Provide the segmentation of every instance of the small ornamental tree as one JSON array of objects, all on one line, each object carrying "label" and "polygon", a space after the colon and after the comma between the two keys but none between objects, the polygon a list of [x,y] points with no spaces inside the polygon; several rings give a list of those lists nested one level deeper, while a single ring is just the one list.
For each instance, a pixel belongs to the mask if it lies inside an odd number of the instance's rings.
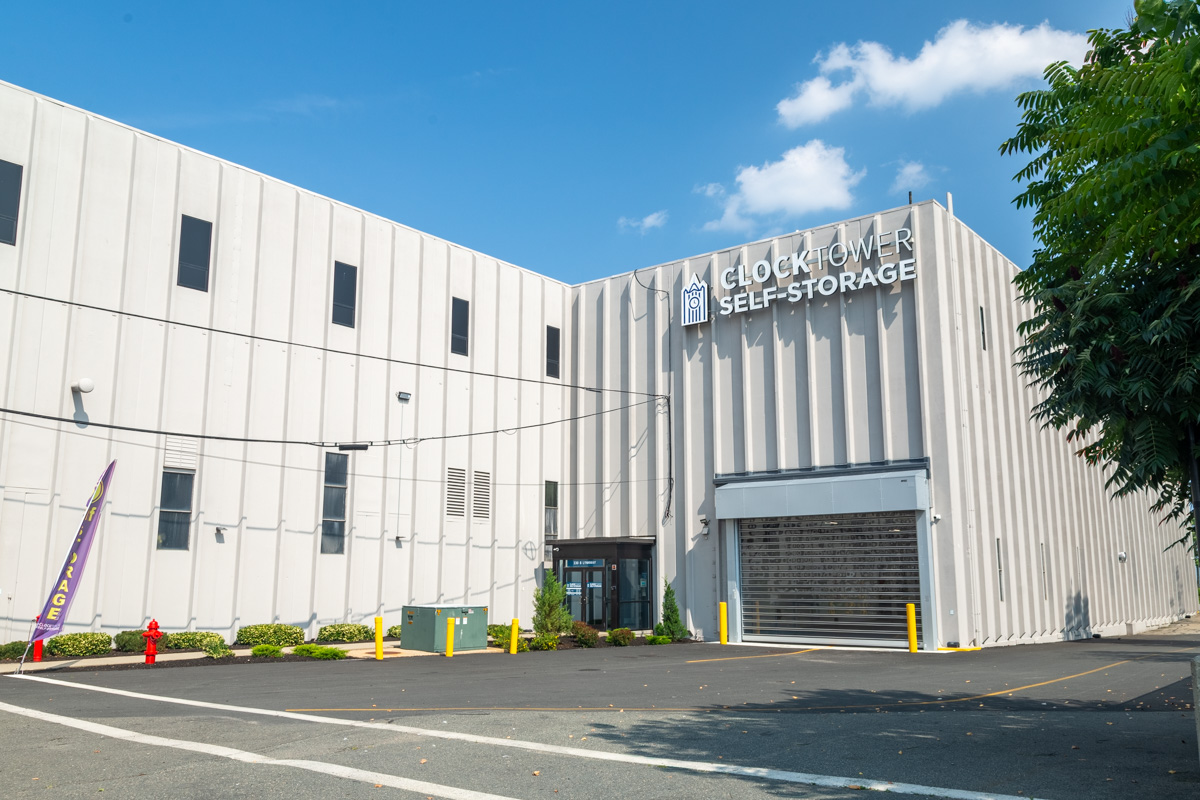
[{"label": "small ornamental tree", "polygon": [[655,626],[655,634],[659,636],[667,636],[673,641],[679,641],[691,637],[691,632],[684,627],[680,617],[680,613],[674,591],[670,584],[664,580],[665,589],[662,609],[661,622]]},{"label": "small ornamental tree", "polygon": [[565,605],[566,595],[565,587],[559,583],[553,573],[547,571],[543,586],[534,591],[534,608],[533,627],[535,635],[550,635],[557,636],[572,630],[573,618]]}]

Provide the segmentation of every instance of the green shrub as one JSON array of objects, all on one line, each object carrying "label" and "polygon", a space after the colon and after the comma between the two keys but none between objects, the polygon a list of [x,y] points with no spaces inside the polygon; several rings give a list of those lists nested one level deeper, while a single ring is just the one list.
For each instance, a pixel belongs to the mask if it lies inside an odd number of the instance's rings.
[{"label": "green shrub", "polygon": [[691,633],[682,624],[674,590],[664,578],[665,589],[663,602],[661,622],[655,626],[655,635],[660,636],[667,636],[672,641],[678,641],[691,637]]},{"label": "green shrub", "polygon": [[663,645],[672,643],[674,640],[668,635],[650,635],[645,637],[646,643],[650,645]]},{"label": "green shrub", "polygon": [[[0,660],[19,660],[25,652],[28,645],[28,641],[14,641],[0,646]],[[32,652],[32,647],[29,651]]]},{"label": "green shrub", "polygon": [[340,648],[310,644],[302,644],[292,649],[292,654],[316,659],[327,660],[334,660],[346,658],[346,652]]},{"label": "green shrub", "polygon": [[633,641],[635,637],[630,628],[617,628],[608,632],[608,640],[609,644],[617,646],[629,646]]},{"label": "green shrub", "polygon": [[317,641],[344,642],[358,642],[370,640],[374,638],[373,630],[366,625],[356,624],[334,624],[321,627],[316,637]]},{"label": "green shrub", "polygon": [[557,650],[559,638],[557,634],[549,633],[536,634],[529,646],[534,650]]},{"label": "green shrub", "polygon": [[569,632],[574,622],[569,611],[565,605],[566,591],[551,572],[546,572],[544,585],[534,590],[534,606],[533,629],[536,635],[557,635]]},{"label": "green shrub", "polygon": [[386,636],[396,639],[402,639],[402,625],[395,625],[388,628],[386,632]]},{"label": "green shrub", "polygon": [[207,657],[217,659],[234,655],[233,651],[224,640],[220,638],[209,642],[203,649]]},{"label": "green shrub", "polygon": [[143,631],[139,630],[131,630],[118,633],[113,639],[115,649],[122,652],[139,653],[144,652],[147,641],[143,636]]},{"label": "green shrub", "polygon": [[573,631],[576,642],[580,647],[587,648],[595,647],[598,643],[599,639],[599,632],[594,628],[580,621],[576,621],[573,627]]},{"label": "green shrub", "polygon": [[277,658],[282,656],[282,650],[279,646],[267,644],[261,644],[253,647],[251,651],[252,656],[262,658]]},{"label": "green shrub", "polygon": [[112,646],[112,637],[108,634],[92,632],[58,635],[45,642],[45,651],[48,655],[64,657],[77,657],[106,654],[111,652]]},{"label": "green shrub", "polygon": [[299,645],[304,643],[304,633],[300,627],[283,624],[263,624],[243,627],[238,630],[235,643],[244,645],[273,644],[281,647]]},{"label": "green shrub", "polygon": [[[493,646],[500,648],[507,652],[510,646],[511,629],[511,625],[492,624],[494,625],[488,625],[488,635],[493,641]],[[517,652],[527,652],[530,650],[529,641],[520,635],[518,630],[517,645]]]},{"label": "green shrub", "polygon": [[183,650],[188,649],[198,649],[203,650],[218,641],[224,643],[224,637],[219,633],[208,631],[183,631],[165,634],[159,641],[159,646],[165,649]]}]

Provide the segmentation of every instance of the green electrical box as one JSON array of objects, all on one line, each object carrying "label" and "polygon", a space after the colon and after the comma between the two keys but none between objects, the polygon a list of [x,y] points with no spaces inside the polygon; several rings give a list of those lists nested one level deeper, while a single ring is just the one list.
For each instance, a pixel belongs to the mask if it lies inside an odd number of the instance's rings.
[{"label": "green electrical box", "polygon": [[486,649],[488,611],[487,607],[455,605],[424,605],[420,606],[404,606],[402,610],[403,626],[401,645],[404,649],[432,652],[445,652],[449,625],[448,620],[454,620],[454,652]]}]

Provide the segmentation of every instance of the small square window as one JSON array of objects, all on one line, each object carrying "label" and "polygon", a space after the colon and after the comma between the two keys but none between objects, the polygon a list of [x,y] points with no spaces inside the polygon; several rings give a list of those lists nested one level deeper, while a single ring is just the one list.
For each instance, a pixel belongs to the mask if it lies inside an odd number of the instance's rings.
[{"label": "small square window", "polygon": [[468,355],[469,331],[469,301],[458,298],[452,298],[452,316],[451,349],[452,354]]},{"label": "small square window", "polygon": [[181,223],[179,261],[177,285],[205,292],[208,290],[213,223],[183,214]]},{"label": "small square window", "polygon": [[22,165],[0,160],[0,243],[15,245],[23,175],[23,169]]},{"label": "small square window", "polygon": [[340,262],[334,262],[334,273],[332,323],[352,328],[355,327],[356,297],[357,288],[356,283],[357,267]]}]

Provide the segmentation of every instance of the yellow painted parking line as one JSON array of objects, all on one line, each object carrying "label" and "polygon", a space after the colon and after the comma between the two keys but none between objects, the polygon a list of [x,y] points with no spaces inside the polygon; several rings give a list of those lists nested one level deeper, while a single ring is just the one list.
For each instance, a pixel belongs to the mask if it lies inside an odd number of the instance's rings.
[{"label": "yellow painted parking line", "polygon": [[789,652],[747,656],[728,657],[694,660],[690,660],[684,663],[700,663],[724,661],[774,657],[780,657],[808,653],[823,649],[824,648],[812,648],[804,650]]},{"label": "yellow painted parking line", "polygon": [[804,707],[804,710],[830,710],[845,709],[939,705],[972,701],[1008,694],[1061,682],[1095,673],[1100,671],[1136,661],[1140,661],[1142,658],[1124,660],[1083,672],[1022,686],[1004,689],[988,693],[965,697],[922,701],[828,706]]}]

